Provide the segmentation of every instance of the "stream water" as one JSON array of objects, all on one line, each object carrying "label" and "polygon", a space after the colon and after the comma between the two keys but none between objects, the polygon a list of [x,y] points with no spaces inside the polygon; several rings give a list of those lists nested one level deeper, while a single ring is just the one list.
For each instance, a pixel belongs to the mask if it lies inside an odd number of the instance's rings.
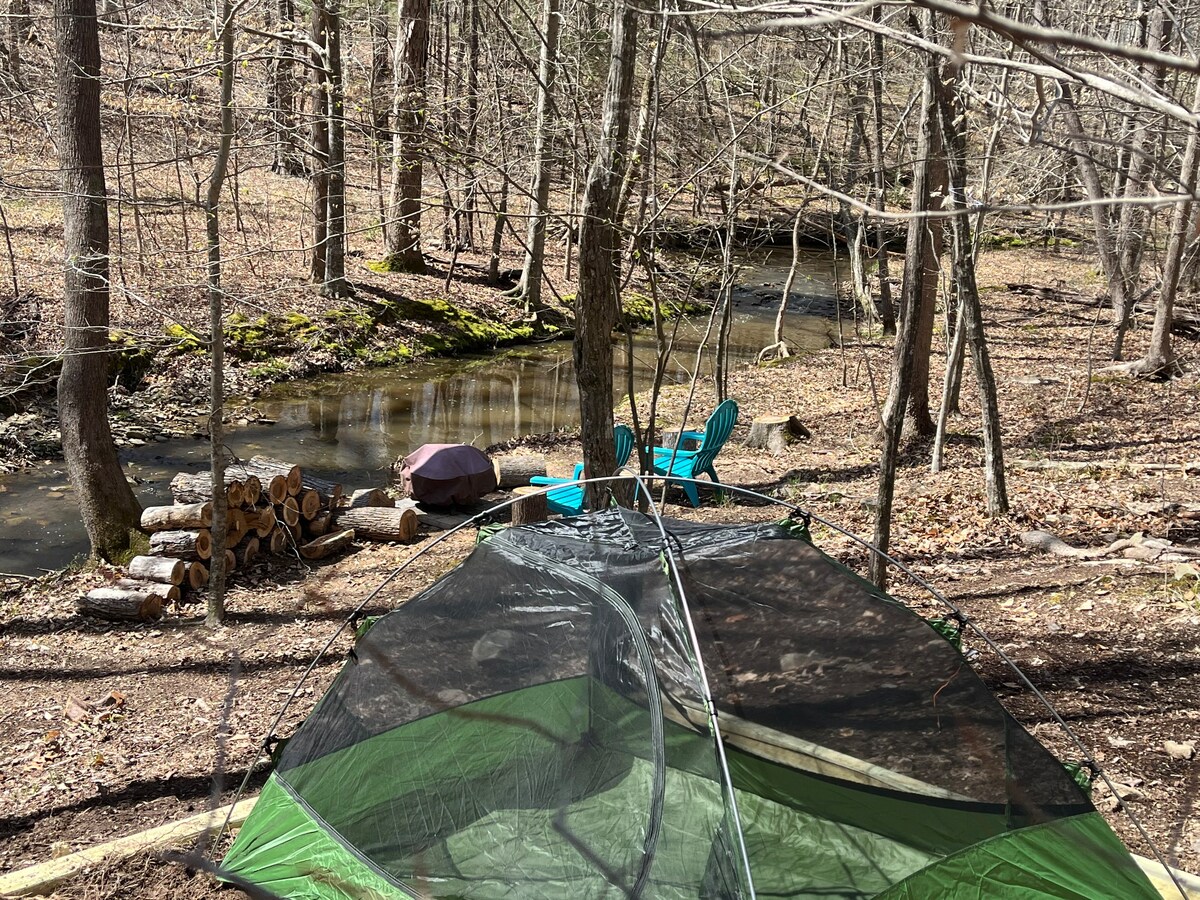
[{"label": "stream water", "polygon": [[[281,383],[253,404],[270,423],[233,427],[227,442],[242,459],[260,453],[294,462],[315,473],[356,487],[387,485],[387,469],[396,457],[429,442],[463,442],[482,447],[523,435],[577,426],[578,411],[570,343],[561,341],[518,348],[484,358],[455,358]],[[62,461],[54,459],[22,473],[0,479],[0,572],[34,574],[60,568],[87,551],[88,544]],[[775,315],[790,260],[790,252],[773,251],[744,258],[735,293],[735,313],[731,336],[731,361],[751,360],[771,339]],[[785,326],[786,336],[805,351],[827,348],[837,335],[834,261],[827,255],[813,252],[803,257]],[[142,505],[170,503],[168,482],[178,471],[200,471],[206,464],[207,442],[198,440],[165,440],[121,449],[121,459]],[[669,381],[687,381],[707,322],[706,316],[680,322]],[[653,336],[641,332],[633,341],[633,371],[636,390],[649,386],[654,357]],[[626,393],[628,357],[625,337],[615,339],[618,398]],[[702,370],[711,370],[711,353],[704,354]]]}]

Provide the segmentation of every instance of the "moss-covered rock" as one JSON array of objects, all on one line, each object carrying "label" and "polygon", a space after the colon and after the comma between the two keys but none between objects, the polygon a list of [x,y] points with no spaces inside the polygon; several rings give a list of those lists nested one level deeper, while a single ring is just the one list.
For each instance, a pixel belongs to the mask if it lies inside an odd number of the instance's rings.
[{"label": "moss-covered rock", "polygon": [[109,342],[116,349],[110,358],[109,383],[114,381],[130,392],[137,390],[153,364],[159,348],[151,346],[137,340],[132,336],[120,330],[112,330],[109,335]]}]

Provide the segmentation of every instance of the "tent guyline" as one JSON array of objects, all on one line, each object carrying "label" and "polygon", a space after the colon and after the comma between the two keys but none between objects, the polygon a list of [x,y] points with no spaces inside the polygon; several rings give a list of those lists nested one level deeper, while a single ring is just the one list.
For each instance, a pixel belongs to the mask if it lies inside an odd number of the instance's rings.
[{"label": "tent guyline", "polygon": [[[631,474],[650,501],[650,515],[618,509],[528,526],[481,530],[476,550],[456,569],[391,613],[362,621],[344,669],[295,735],[280,743],[257,807],[222,864],[233,876],[285,897],[655,897],[843,896],[913,900],[965,884],[988,897],[986,879],[1024,890],[1023,896],[1158,896],[1066,769],[1001,707],[964,658],[952,633],[970,627],[1035,693],[1081,750],[1083,745],[1019,668],[958,608],[898,561],[885,557],[948,608],[942,631],[813,546],[807,525],[815,520],[874,550],[850,532],[779,499],[732,485],[725,489],[787,508],[785,522],[731,527],[663,519],[643,477]],[[463,527],[482,524],[516,500],[493,506],[440,536],[402,563],[361,601],[316,655],[276,716],[252,773],[300,688],[333,643],[408,566]],[[616,475],[576,481],[613,484]]]}]

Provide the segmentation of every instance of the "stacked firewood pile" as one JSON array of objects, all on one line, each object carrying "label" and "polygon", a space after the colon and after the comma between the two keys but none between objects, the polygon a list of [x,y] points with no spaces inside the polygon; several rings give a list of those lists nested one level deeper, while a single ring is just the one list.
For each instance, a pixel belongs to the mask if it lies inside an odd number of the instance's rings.
[{"label": "stacked firewood pile", "polygon": [[[257,455],[246,462],[228,466],[225,475],[225,497],[227,504],[226,573],[244,570],[260,555],[294,553],[311,560],[321,559],[347,547],[354,539],[411,542],[417,534],[418,518],[412,509],[394,509],[394,501],[381,489],[365,489],[346,494],[341,485],[307,474],[298,466]],[[184,601],[186,592],[194,592],[207,585],[212,554],[212,484],[208,473],[179,473],[170,484],[174,504],[145,508],[139,524],[150,536],[150,555],[133,557],[124,577],[77,600],[80,611],[105,618],[144,620],[160,617],[164,603]]]}]

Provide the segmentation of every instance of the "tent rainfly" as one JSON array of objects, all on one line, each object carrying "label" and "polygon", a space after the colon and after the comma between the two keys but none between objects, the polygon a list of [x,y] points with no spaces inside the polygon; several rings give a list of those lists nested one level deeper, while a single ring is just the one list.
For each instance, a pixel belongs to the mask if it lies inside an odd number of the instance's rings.
[{"label": "tent rainfly", "polygon": [[1069,772],[1001,707],[951,639],[814,547],[800,521],[730,527],[655,519],[617,509],[595,514],[491,532],[460,567],[363,631],[331,688],[278,755],[277,765],[222,865],[232,877],[291,898],[543,898],[555,900],[770,898],[974,898],[1153,899],[1158,895]]}]

